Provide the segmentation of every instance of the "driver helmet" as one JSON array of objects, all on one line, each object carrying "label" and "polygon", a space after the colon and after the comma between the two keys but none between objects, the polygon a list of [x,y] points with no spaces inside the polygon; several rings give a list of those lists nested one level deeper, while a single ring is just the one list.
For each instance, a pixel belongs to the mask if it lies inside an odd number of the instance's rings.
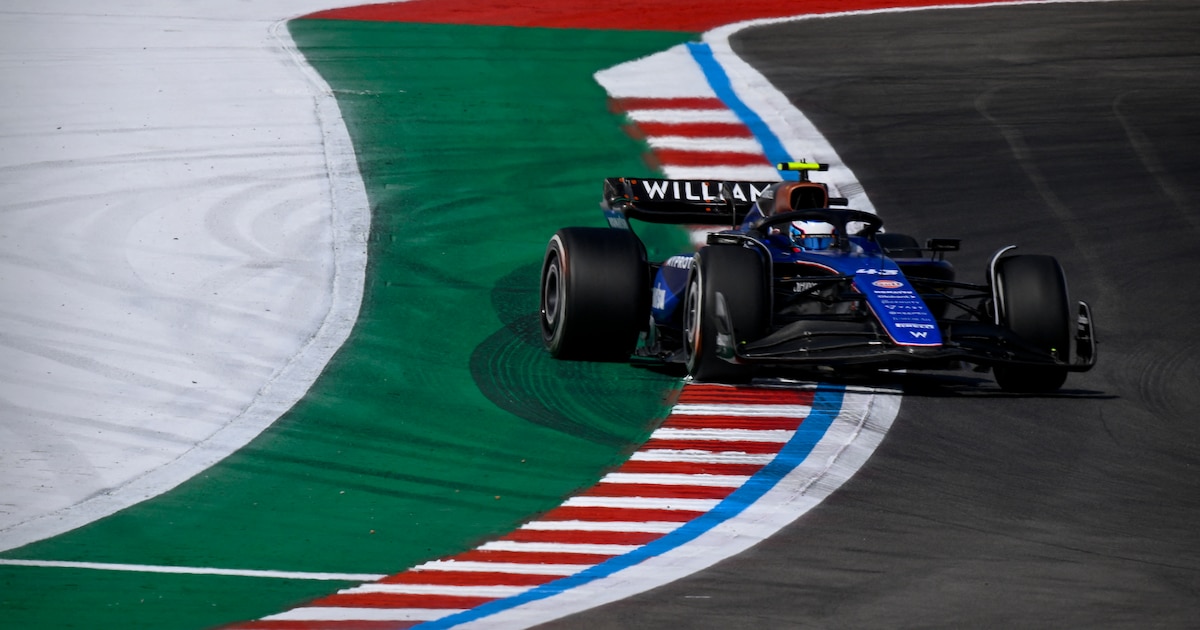
[{"label": "driver helmet", "polygon": [[829,248],[834,242],[836,231],[832,224],[820,221],[796,221],[791,223],[789,231],[793,243],[797,246],[807,250],[824,250]]}]

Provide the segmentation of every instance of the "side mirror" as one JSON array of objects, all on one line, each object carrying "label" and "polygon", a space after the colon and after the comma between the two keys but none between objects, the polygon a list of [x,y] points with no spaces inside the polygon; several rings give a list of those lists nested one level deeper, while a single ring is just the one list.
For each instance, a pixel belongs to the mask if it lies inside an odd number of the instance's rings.
[{"label": "side mirror", "polygon": [[926,245],[927,250],[934,252],[959,251],[961,239],[932,238],[927,240]]}]

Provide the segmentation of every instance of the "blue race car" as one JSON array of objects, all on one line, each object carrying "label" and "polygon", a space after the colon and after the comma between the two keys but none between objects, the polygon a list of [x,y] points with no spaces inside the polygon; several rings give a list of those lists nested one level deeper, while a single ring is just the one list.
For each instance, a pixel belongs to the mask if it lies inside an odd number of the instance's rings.
[{"label": "blue race car", "polygon": [[[827,184],[811,181],[806,173],[826,167],[809,161],[778,164],[780,170],[800,172],[799,181],[765,182],[606,178],[602,205],[610,226],[606,228],[574,227],[560,229],[550,240],[542,266],[540,318],[544,344],[555,359],[611,360],[682,364],[693,380],[734,384],[747,382],[757,374],[804,367],[841,371],[883,369],[958,369],[965,363],[992,372],[1002,390],[1017,392],[1052,392],[1062,387],[1069,372],[1089,370],[1096,362],[1096,343],[1089,304],[1079,301],[1073,318],[1062,267],[1051,255],[1013,255],[1014,245],[1000,250],[990,259],[984,284],[959,282],[944,252],[959,250],[957,239],[930,239],[923,248],[912,236],[882,231],[883,221],[873,213],[844,208],[845,199],[830,198]],[[630,218],[649,222],[730,227],[709,233],[700,249],[658,262],[648,261],[645,247],[630,226]]]}]

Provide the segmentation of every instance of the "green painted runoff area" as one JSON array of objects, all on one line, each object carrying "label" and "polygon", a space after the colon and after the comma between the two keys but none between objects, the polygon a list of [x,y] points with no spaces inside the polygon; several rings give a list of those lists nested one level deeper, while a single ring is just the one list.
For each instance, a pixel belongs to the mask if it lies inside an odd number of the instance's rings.
[{"label": "green painted runoff area", "polygon": [[[357,151],[373,214],[364,305],[350,339],[303,400],[249,446],[175,490],[75,531],[2,554],[6,558],[313,572],[394,573],[424,561],[464,551],[554,506],[623,461],[664,416],[679,378],[622,365],[553,362],[541,347],[536,318],[538,273],[547,238],[560,226],[604,224],[598,207],[602,177],[655,175],[641,159],[646,147],[625,135],[592,76],[596,71],[686,42],[688,33],[567,30],[303,20],[289,24],[297,45],[335,91]],[[348,583],[0,566],[0,618],[6,628],[77,627],[203,628],[268,615],[344,587]],[[687,248],[686,235],[672,227],[642,233],[658,255]]]}]

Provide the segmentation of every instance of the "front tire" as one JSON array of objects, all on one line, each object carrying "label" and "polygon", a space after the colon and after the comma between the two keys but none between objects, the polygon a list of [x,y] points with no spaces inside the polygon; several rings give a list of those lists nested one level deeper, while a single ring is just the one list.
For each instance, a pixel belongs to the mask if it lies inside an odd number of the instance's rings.
[{"label": "front tire", "polygon": [[636,346],[639,333],[649,318],[649,270],[643,245],[631,231],[606,228],[562,228],[551,238],[546,251],[541,272],[540,321],[544,345],[555,358],[573,360],[608,361],[628,360]]},{"label": "front tire", "polygon": [[[995,278],[1000,323],[1030,343],[1061,361],[1066,362],[1070,355],[1071,315],[1065,277],[1061,267],[1054,257],[1041,255],[1019,255],[1002,258],[997,262]],[[997,365],[993,371],[998,385],[1006,391],[1025,393],[1044,393],[1056,391],[1064,384],[1068,371],[1065,366]]]},{"label": "front tire", "polygon": [[715,245],[700,250],[690,276],[684,304],[684,345],[687,370],[694,380],[734,384],[749,382],[753,376],[753,366],[731,363],[718,356],[717,296],[721,293],[732,325],[734,338],[740,342],[757,339],[763,335],[768,325],[770,292],[769,281],[763,257],[758,251],[742,247]]}]

